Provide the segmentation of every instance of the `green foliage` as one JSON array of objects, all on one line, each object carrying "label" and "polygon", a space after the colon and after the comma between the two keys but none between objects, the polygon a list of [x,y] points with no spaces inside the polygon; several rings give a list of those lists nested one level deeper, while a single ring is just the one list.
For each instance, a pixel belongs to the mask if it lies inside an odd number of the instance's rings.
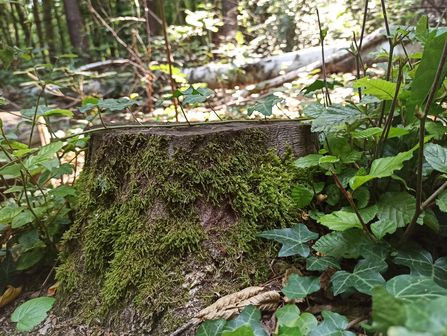
[{"label": "green foliage", "polygon": [[318,234],[308,230],[306,226],[302,224],[299,224],[291,228],[277,229],[261,232],[259,236],[267,239],[271,239],[279,242],[283,244],[281,249],[278,255],[280,257],[285,257],[295,255],[299,255],[303,257],[307,257],[309,255],[310,249],[305,243],[318,238]]},{"label": "green foliage", "polygon": [[40,297],[29,300],[17,307],[11,316],[11,321],[17,323],[17,330],[23,332],[31,331],[31,330],[45,319],[47,315],[47,313],[52,307],[56,299],[49,297]]},{"label": "green foliage", "polygon": [[287,285],[283,288],[283,292],[288,298],[293,299],[302,299],[315,292],[320,289],[320,282],[318,277],[301,277],[297,274],[293,274],[288,277]]},{"label": "green foliage", "polygon": [[255,111],[261,113],[263,116],[268,117],[266,116],[271,116],[273,112],[273,107],[280,103],[284,101],[284,99],[272,94],[259,101],[254,105],[247,109],[247,113],[250,117]]}]

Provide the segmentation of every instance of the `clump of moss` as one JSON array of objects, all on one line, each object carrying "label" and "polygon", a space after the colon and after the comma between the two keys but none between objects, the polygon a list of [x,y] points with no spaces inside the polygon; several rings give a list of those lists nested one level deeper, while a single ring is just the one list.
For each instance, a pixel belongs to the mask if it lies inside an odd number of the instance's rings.
[{"label": "clump of moss", "polygon": [[[169,308],[185,305],[188,300],[188,289],[184,285],[185,275],[199,267],[212,264],[217,267],[219,273],[197,295],[207,301],[212,293],[220,290],[223,295],[250,284],[255,284],[268,279],[268,258],[273,258],[276,252],[271,243],[257,239],[257,233],[266,229],[292,225],[297,217],[290,195],[290,187],[304,177],[293,167],[291,154],[279,159],[274,149],[267,148],[265,136],[260,130],[247,130],[233,137],[213,135],[211,142],[204,136],[191,137],[187,146],[179,146],[174,152],[167,137],[151,135],[121,134],[112,141],[102,141],[93,158],[82,174],[77,186],[81,194],[76,222],[64,236],[65,247],[57,273],[61,285],[63,297],[70,297],[74,292],[81,303],[80,311],[96,317],[105,317],[132,300],[147,317],[158,316],[152,332],[163,334],[160,330],[174,329],[181,321],[170,324]],[[204,228],[200,220],[200,203],[216,208],[228,207],[234,216],[236,222],[228,226],[217,224],[211,228]],[[210,253],[209,241],[219,253]]]}]

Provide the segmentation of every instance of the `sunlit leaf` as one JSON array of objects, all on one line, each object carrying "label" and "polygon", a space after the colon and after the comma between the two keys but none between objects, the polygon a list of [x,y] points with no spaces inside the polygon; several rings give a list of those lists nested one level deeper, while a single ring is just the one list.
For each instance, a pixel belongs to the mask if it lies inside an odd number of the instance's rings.
[{"label": "sunlit leaf", "polygon": [[49,297],[39,297],[27,301],[16,308],[11,317],[11,321],[17,323],[17,330],[22,332],[29,331],[43,321],[46,317],[48,312],[52,307],[56,299]]}]

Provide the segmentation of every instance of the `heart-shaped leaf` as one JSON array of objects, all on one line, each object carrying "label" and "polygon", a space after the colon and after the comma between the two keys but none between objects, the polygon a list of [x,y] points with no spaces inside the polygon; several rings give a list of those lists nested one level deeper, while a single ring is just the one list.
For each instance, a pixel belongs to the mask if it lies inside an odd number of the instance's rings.
[{"label": "heart-shaped leaf", "polygon": [[293,299],[302,299],[313,293],[318,291],[320,288],[320,281],[318,277],[307,277],[305,276],[301,277],[297,274],[293,274],[289,276],[287,284],[282,291],[288,298]]}]

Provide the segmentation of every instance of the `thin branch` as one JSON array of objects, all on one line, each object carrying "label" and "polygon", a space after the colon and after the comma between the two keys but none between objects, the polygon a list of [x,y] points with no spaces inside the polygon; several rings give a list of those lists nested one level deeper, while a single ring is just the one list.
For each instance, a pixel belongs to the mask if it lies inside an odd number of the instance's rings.
[{"label": "thin branch", "polygon": [[428,207],[429,204],[434,201],[439,194],[447,188],[447,181],[446,181],[429,197],[421,204],[421,211]]},{"label": "thin branch", "polygon": [[36,105],[33,116],[32,122],[29,139],[28,143],[28,147],[31,147],[34,130],[36,124],[38,111],[39,107],[40,100],[45,90],[46,84],[47,83],[43,83],[41,90],[39,93],[37,100]]},{"label": "thin branch", "polygon": [[328,87],[327,82],[326,66],[324,48],[324,37],[319,13],[318,8],[316,10],[318,22],[320,37],[321,44],[322,64],[323,78],[325,89],[327,105],[331,105],[331,101]]}]

